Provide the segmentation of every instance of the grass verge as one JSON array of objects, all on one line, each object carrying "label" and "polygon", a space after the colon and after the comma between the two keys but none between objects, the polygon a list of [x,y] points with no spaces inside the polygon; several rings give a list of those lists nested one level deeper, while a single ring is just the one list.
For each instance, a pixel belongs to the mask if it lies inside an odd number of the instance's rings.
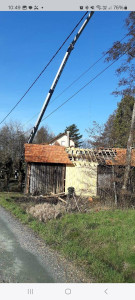
[{"label": "grass verge", "polygon": [[25,212],[20,206],[20,205],[13,201],[13,197],[20,196],[16,194],[14,195],[4,193],[0,193],[0,205],[7,209],[23,222],[22,223],[26,224],[42,237],[50,247],[60,252],[71,261],[75,262],[79,266],[85,271],[87,277],[91,278],[91,276],[95,278],[94,282],[109,282],[113,283],[115,282],[120,283],[131,282],[135,282],[135,210],[118,210],[102,211],[90,213],[84,213],[68,214],[60,219],[49,221],[45,224],[36,220]]}]

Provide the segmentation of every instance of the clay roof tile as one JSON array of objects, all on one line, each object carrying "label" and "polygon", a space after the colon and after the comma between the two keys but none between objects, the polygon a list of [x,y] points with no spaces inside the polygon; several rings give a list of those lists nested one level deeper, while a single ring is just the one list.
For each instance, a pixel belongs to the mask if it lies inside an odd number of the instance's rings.
[{"label": "clay roof tile", "polygon": [[25,144],[25,160],[26,162],[30,162],[49,163],[56,163],[72,165],[72,163],[69,158],[67,152],[65,151],[65,147],[53,145],[46,145],[38,144],[40,145],[34,144]]}]

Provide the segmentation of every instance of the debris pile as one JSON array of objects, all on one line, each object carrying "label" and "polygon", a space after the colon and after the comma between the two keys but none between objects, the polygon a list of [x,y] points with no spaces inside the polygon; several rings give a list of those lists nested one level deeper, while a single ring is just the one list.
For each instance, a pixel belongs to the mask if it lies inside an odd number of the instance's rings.
[{"label": "debris pile", "polygon": [[[45,199],[43,200],[47,202],[35,202],[29,204],[31,205],[27,205],[26,210],[26,212],[30,214],[34,217],[38,219],[39,221],[46,222],[49,220],[59,218],[63,216],[63,215],[67,213],[79,212],[86,213],[84,212],[89,212],[91,208],[91,204],[89,200],[88,202],[88,199],[76,197],[68,198],[67,196],[66,200],[59,197],[57,197],[57,201],[56,203],[53,202],[49,203],[46,201],[49,199]],[[56,200],[56,197],[54,197],[55,198]]]},{"label": "debris pile", "polygon": [[48,203],[43,203],[45,204],[37,204],[34,206],[28,207],[26,210],[26,212],[30,214],[34,217],[38,219],[39,221],[46,222],[49,220],[59,218],[64,214],[66,213],[66,208],[63,204],[59,203],[57,205]]},{"label": "debris pile", "polygon": [[[88,198],[80,196],[80,197],[76,196],[75,193],[70,193],[69,192],[67,196],[65,193],[53,194],[55,193],[51,193],[48,195],[40,195],[36,196],[30,195],[21,197],[23,198],[17,198],[17,202],[20,202],[21,207],[29,214],[38,219],[39,221],[46,222],[49,220],[59,218],[63,216],[64,214],[69,213],[82,213],[91,212],[91,211],[96,209],[99,205],[99,201],[97,199],[97,201],[91,197]],[[70,191],[71,192],[71,188]]]}]

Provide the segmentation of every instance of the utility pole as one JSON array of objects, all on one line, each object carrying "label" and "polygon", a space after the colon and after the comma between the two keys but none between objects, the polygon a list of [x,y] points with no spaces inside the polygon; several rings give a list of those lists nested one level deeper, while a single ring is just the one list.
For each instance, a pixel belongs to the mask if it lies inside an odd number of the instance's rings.
[{"label": "utility pole", "polygon": [[63,59],[56,75],[49,91],[47,95],[43,105],[40,113],[34,127],[33,128],[31,132],[30,136],[28,140],[28,143],[32,143],[33,140],[38,129],[40,123],[44,114],[49,103],[56,86],[64,68],[67,61],[69,57],[71,52],[74,48],[74,46],[82,32],[86,26],[92,16],[94,12],[90,12],[88,15],[88,16],[82,25],[78,32],[75,36],[73,40],[67,50],[65,55]]}]

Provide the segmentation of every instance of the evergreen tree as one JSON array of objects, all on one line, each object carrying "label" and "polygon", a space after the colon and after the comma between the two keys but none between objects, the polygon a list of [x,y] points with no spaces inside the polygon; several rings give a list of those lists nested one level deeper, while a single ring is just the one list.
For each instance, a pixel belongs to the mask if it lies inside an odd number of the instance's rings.
[{"label": "evergreen tree", "polygon": [[74,141],[75,145],[75,147],[80,147],[82,145],[82,141],[81,140],[82,136],[79,132],[79,130],[75,124],[73,124],[71,125],[67,127],[66,126],[65,132],[70,131],[70,138]]},{"label": "evergreen tree", "polygon": [[[127,142],[130,130],[130,127],[132,115],[134,103],[134,98],[131,96],[124,96],[121,101],[118,105],[118,106],[114,120],[112,129],[115,134],[114,148],[115,147],[119,147],[126,148],[127,146]],[[133,137],[132,147],[133,146],[135,138],[135,134]]]},{"label": "evergreen tree", "polygon": [[[130,12],[128,17],[126,20],[126,26],[128,30],[128,35],[127,33],[128,40],[125,42],[116,42],[111,48],[108,53],[107,61],[114,60],[118,58],[123,54],[125,54],[123,62],[120,67],[116,70],[117,75],[119,76],[123,75],[124,76],[120,78],[118,85],[120,89],[122,86],[122,89],[117,90],[114,92],[116,95],[120,94],[125,95],[129,95],[135,98],[135,87],[134,83],[135,79],[135,70],[134,65],[132,62],[135,57],[135,12]],[[135,117],[135,101],[133,106],[132,113],[132,117],[128,120],[127,124],[128,126],[128,122],[130,122],[129,135],[128,133],[127,140],[126,165],[125,168],[123,185],[121,191],[121,199],[123,202],[123,197],[125,193],[126,191],[127,193],[128,180],[130,175],[131,157],[132,148],[134,140]]]},{"label": "evergreen tree", "polygon": [[[132,115],[134,103],[134,98],[131,96],[124,96],[116,109],[113,114],[110,115],[107,121],[104,125],[100,126],[97,122],[93,121],[93,127],[88,129],[87,131],[89,136],[89,140],[88,140],[90,147],[98,148],[101,147],[107,148],[111,147],[126,148],[130,129],[130,126]],[[134,146],[135,140],[135,133],[134,136],[132,146]]]}]

